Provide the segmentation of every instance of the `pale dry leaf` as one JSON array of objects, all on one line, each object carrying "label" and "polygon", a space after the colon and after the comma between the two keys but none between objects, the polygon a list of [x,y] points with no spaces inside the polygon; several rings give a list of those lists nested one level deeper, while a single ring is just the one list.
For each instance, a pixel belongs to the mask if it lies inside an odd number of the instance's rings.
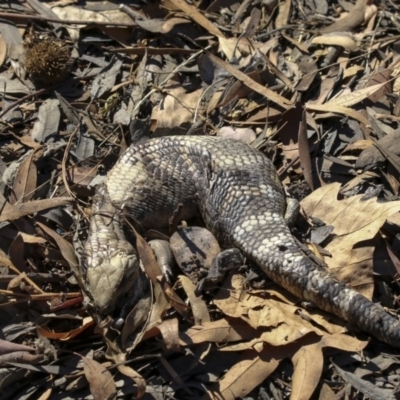
[{"label": "pale dry leaf", "polygon": [[327,335],[322,337],[320,341],[321,346],[334,348],[342,351],[353,352],[359,352],[363,350],[368,344],[368,340],[360,340],[354,337],[348,335],[338,334],[331,335]]},{"label": "pale dry leaf", "polygon": [[150,32],[157,33],[167,33],[177,25],[184,23],[190,23],[191,21],[187,19],[181,18],[171,18],[166,21],[162,19],[157,19],[149,19],[143,20],[137,19],[136,22],[139,26],[146,30]]},{"label": "pale dry leaf", "polygon": [[348,335],[338,334],[326,335],[317,339],[311,336],[305,339],[297,351],[292,357],[292,361],[294,368],[294,372],[292,378],[292,389],[291,400],[306,400],[310,399],[318,384],[323,370],[324,359],[322,350],[326,347],[334,348],[339,350],[353,352],[361,352],[366,346],[369,341],[361,341]]},{"label": "pale dry leaf", "polygon": [[24,159],[20,165],[14,179],[13,186],[12,194],[10,196],[10,204],[14,204],[28,201],[34,196],[36,187],[37,179],[37,170],[36,166],[34,162],[34,157],[35,151],[30,151],[28,155]]},{"label": "pale dry leaf", "polygon": [[356,150],[363,150],[372,146],[373,146],[374,142],[371,140],[361,139],[363,140],[357,140],[353,142],[348,144],[343,151],[343,153],[350,151],[350,152]]},{"label": "pale dry leaf", "polygon": [[216,321],[206,322],[201,325],[197,325],[193,326],[186,331],[180,333],[180,344],[183,346],[206,342],[219,343],[225,343],[251,339],[257,333],[248,324],[238,319],[221,319]]},{"label": "pale dry leaf", "polygon": [[362,195],[355,196],[342,200],[337,199],[340,188],[340,183],[333,183],[317,190],[303,200],[301,204],[304,210],[308,215],[322,219],[326,224],[334,227],[333,233],[336,235],[326,247],[333,257],[325,259],[329,267],[338,277],[357,289],[361,290],[362,294],[370,298],[372,297],[373,283],[373,258],[374,246],[373,242],[361,245],[362,242],[369,241],[373,239],[387,218],[400,210],[400,201],[384,203],[378,203],[375,198],[360,202]]},{"label": "pale dry leaf", "polygon": [[318,400],[337,400],[337,398],[335,392],[331,389],[329,385],[325,383],[324,382],[321,388],[320,393]]},{"label": "pale dry leaf", "polygon": [[0,90],[5,94],[15,94],[19,93],[24,94],[29,94],[32,90],[24,84],[24,83],[17,79],[9,79],[5,76],[0,76]]},{"label": "pale dry leaf", "polygon": [[345,79],[353,76],[360,72],[365,70],[365,67],[364,67],[360,65],[352,65],[344,70],[343,73],[343,79]]},{"label": "pale dry leaf", "polygon": [[195,286],[191,280],[187,277],[183,275],[179,275],[179,280],[187,296],[191,306],[195,323],[200,325],[204,322],[208,322],[211,321],[207,306],[203,299],[195,294]]},{"label": "pale dry leaf", "polygon": [[370,86],[360,89],[354,91],[347,94],[341,95],[335,98],[330,100],[323,105],[330,108],[338,106],[345,107],[350,107],[356,104],[370,96],[374,93],[382,88],[387,83],[385,82]]},{"label": "pale dry leaf", "polygon": [[278,29],[288,25],[288,23],[291,7],[291,0],[286,0],[284,1],[280,1],[279,4],[278,14],[275,20],[275,28]]},{"label": "pale dry leaf", "polygon": [[359,112],[351,108],[337,105],[331,105],[327,103],[323,104],[313,104],[308,101],[305,105],[307,111],[319,111],[329,113],[342,114],[354,119],[360,122],[366,126],[369,126],[370,124],[369,120],[365,116]]},{"label": "pale dry leaf", "polygon": [[334,32],[339,32],[348,31],[353,29],[358,26],[363,22],[368,0],[358,0],[354,6],[349,13],[335,22],[333,24],[322,29],[320,31],[325,33]]},{"label": "pale dry leaf", "polygon": [[208,57],[218,66],[226,70],[237,79],[244,84],[256,92],[275,103],[286,109],[287,109],[292,105],[291,101],[287,99],[264,86],[258,83],[252,79],[247,75],[232,65],[215,56],[215,55],[211,53],[207,53]]},{"label": "pale dry leaf", "polygon": [[[92,22],[108,22],[117,21],[121,23],[132,24],[132,18],[117,8],[99,11],[93,11],[84,9],[84,8],[73,5],[51,7],[52,11],[62,20],[64,19],[69,20],[74,20],[89,24]],[[79,31],[78,27],[81,28],[81,25],[77,26],[69,23],[67,28],[72,40],[79,40]]]},{"label": "pale dry leaf", "polygon": [[1,213],[0,218],[0,222],[13,220],[47,209],[60,206],[66,205],[72,201],[73,199],[69,197],[60,197],[54,198],[40,200],[36,200],[30,201],[26,203],[14,205],[6,204]]},{"label": "pale dry leaf", "polygon": [[31,132],[31,136],[34,141],[41,143],[43,143],[53,136],[53,137],[57,134],[61,116],[58,99],[47,99],[39,108],[38,112],[37,119],[34,124]]},{"label": "pale dry leaf", "polygon": [[[176,85],[171,81],[171,90],[166,89],[167,95],[160,106],[156,106],[153,110],[152,119],[157,121],[157,128],[171,128],[178,127],[185,123],[189,123],[193,120],[194,114],[203,90],[199,89],[193,92],[189,93],[180,85]],[[198,109],[199,113],[202,109],[201,107]]]},{"label": "pale dry leaf", "polygon": [[0,67],[2,66],[7,56],[7,44],[1,34],[0,37]]},{"label": "pale dry leaf", "polygon": [[6,340],[0,339],[0,355],[2,355],[18,351],[27,351],[34,352],[35,348],[16,343],[11,342]]},{"label": "pale dry leaf", "polygon": [[76,255],[73,245],[53,230],[37,220],[37,225],[48,235],[53,238],[60,250],[64,258],[68,263],[72,269],[76,268],[79,264],[79,261]]},{"label": "pale dry leaf", "polygon": [[355,39],[351,35],[344,32],[335,32],[337,33],[332,33],[314,37],[311,41],[312,44],[318,44],[330,46],[338,46],[342,47],[348,51],[356,51],[359,47]]},{"label": "pale dry leaf", "polygon": [[203,14],[198,11],[196,7],[190,4],[183,0],[170,0],[176,7],[183,11],[186,15],[192,19],[199,25],[209,32],[209,33],[218,37],[225,37],[225,36],[216,25],[206,18]]},{"label": "pale dry leaf", "polygon": [[391,77],[394,78],[393,85],[393,92],[395,93],[399,93],[400,91],[400,59],[396,59],[393,63],[391,67],[392,67],[391,73]]},{"label": "pale dry leaf", "polygon": [[[284,355],[284,350],[279,355],[279,350],[273,349],[268,347],[259,353],[253,350],[249,350],[240,355],[241,360],[236,364],[225,374],[223,378],[218,381],[218,394],[225,400],[233,400],[244,397],[275,371]],[[202,399],[214,398],[212,388]]]},{"label": "pale dry leaf", "polygon": [[292,377],[292,392],[289,400],[306,400],[310,399],[319,382],[322,372],[324,361],[322,350],[321,341],[314,343],[305,344],[293,355],[292,360],[294,371]]},{"label": "pale dry leaf", "polygon": [[160,324],[156,327],[162,335],[166,350],[174,352],[179,352],[179,322],[177,318],[172,318],[174,319],[169,319],[165,320]]},{"label": "pale dry leaf", "polygon": [[[249,342],[230,345],[226,350],[233,351],[238,351],[250,348],[256,345],[264,342],[276,346],[281,346],[298,340],[313,331],[320,336],[337,332],[343,332],[345,328],[332,324],[316,312],[302,310],[305,318],[298,314],[299,309],[298,305],[288,304],[268,295],[269,290],[261,291],[256,294],[249,293],[243,289],[245,286],[245,279],[241,274],[236,274],[225,280],[223,287],[218,294],[214,297],[213,303],[226,315],[237,318],[240,318],[247,323],[254,329],[262,328],[262,333],[254,336]],[[326,331],[321,330],[316,325],[311,323],[310,319],[319,323],[323,321],[321,325],[325,327]],[[229,296],[225,295],[229,292]]]},{"label": "pale dry leaf", "polygon": [[137,386],[137,392],[135,398],[139,399],[143,396],[146,390],[146,382],[145,380],[139,373],[129,366],[125,365],[118,365],[118,369],[120,373],[130,378],[134,381]]},{"label": "pale dry leaf", "polygon": [[27,276],[25,272],[22,272],[22,273],[10,280],[7,285],[7,290],[11,290],[16,288],[20,286],[20,284],[24,281]]},{"label": "pale dry leaf", "polygon": [[253,129],[249,128],[235,128],[231,126],[226,126],[220,128],[217,133],[217,136],[223,137],[236,140],[245,143],[250,144],[255,141],[257,136]]},{"label": "pale dry leaf", "polygon": [[234,57],[240,60],[242,55],[243,54],[247,55],[252,53],[252,48],[248,39],[243,38],[239,40],[236,38],[228,38],[220,37],[218,38],[220,50],[224,53],[228,60],[230,60]]},{"label": "pale dry leaf", "polygon": [[99,363],[86,357],[82,357],[84,365],[84,370],[85,376],[89,383],[91,393],[92,393],[94,400],[110,400],[116,398],[116,394],[117,392],[114,380],[110,372]]}]

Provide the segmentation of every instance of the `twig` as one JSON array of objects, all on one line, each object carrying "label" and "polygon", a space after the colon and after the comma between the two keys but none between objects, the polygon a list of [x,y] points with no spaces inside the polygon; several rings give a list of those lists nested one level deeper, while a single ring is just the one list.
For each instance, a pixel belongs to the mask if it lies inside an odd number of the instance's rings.
[{"label": "twig", "polygon": [[40,89],[34,92],[24,96],[8,106],[7,108],[0,113],[0,118],[1,118],[7,113],[17,106],[21,104],[26,100],[28,100],[32,98],[45,93],[48,91],[52,90],[54,87],[50,87],[52,88],[46,88]]}]

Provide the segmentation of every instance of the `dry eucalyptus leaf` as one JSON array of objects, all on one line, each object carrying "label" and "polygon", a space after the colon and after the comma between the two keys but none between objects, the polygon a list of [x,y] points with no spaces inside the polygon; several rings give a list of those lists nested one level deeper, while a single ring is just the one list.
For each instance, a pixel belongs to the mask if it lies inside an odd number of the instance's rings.
[{"label": "dry eucalyptus leaf", "polygon": [[385,82],[359,89],[349,93],[344,94],[330,100],[324,104],[325,107],[329,107],[331,108],[337,106],[345,107],[349,107],[354,105],[362,101],[373,94],[377,91],[381,89],[387,83]]},{"label": "dry eucalyptus leaf", "polygon": [[390,215],[400,211],[400,201],[378,203],[375,198],[360,202],[362,195],[355,196],[342,200],[337,199],[340,188],[340,183],[333,183],[315,191],[301,202],[304,211],[310,216],[322,219],[327,225],[331,225],[335,228],[333,232],[336,236],[325,248],[332,254],[332,258],[327,258],[326,261],[330,269],[336,273],[340,279],[348,283],[367,297],[371,299],[373,288],[373,255],[375,248],[373,241],[363,245],[363,242],[370,241],[374,238],[383,224]]},{"label": "dry eucalyptus leaf", "polygon": [[177,85],[170,85],[175,87],[166,90],[168,94],[164,99],[162,105],[154,107],[152,118],[157,121],[157,128],[171,128],[178,127],[185,123],[189,123],[193,120],[195,111],[201,112],[202,107],[198,107],[200,98],[202,94],[203,90],[199,89],[188,94],[183,86]]},{"label": "dry eucalyptus leaf", "polygon": [[13,190],[10,196],[10,203],[13,204],[21,203],[29,201],[35,194],[36,187],[37,181],[37,170],[34,159],[35,151],[32,150],[24,159],[19,166],[13,182]]},{"label": "dry eucalyptus leaf", "polygon": [[209,20],[201,13],[200,13],[196,7],[190,4],[183,0],[171,0],[172,3],[181,10],[198,24],[209,32],[209,33],[218,37],[225,37],[221,30],[213,23]]},{"label": "dry eucalyptus leaf", "polygon": [[340,105],[336,105],[327,103],[323,104],[313,104],[309,102],[305,104],[307,111],[319,111],[329,113],[333,113],[342,114],[354,119],[362,123],[366,126],[369,126],[370,124],[369,120],[361,113],[351,108]]},{"label": "dry eucalyptus leaf", "polygon": [[368,343],[367,341],[363,342],[349,336],[340,334],[329,335],[325,335],[317,340],[311,336],[309,341],[302,344],[295,354],[293,354],[292,359],[294,369],[292,385],[292,391],[291,400],[306,400],[310,399],[318,384],[323,370],[323,363],[324,359],[322,350],[326,347],[355,352],[362,351]]},{"label": "dry eucalyptus leaf", "polygon": [[[314,332],[320,336],[328,335],[332,333],[344,332],[344,328],[327,321],[327,318],[321,317],[318,310],[301,310],[301,312],[306,318],[299,314],[299,306],[291,304],[276,299],[275,293],[268,290],[260,291],[253,293],[249,293],[244,289],[245,279],[242,275],[231,275],[231,279],[226,279],[225,284],[212,302],[226,315],[236,318],[240,318],[247,323],[254,329],[261,329],[260,333],[256,335],[249,341],[227,346],[225,350],[237,351],[251,348],[257,344],[266,343],[276,346],[281,346],[292,342],[296,342],[309,333]],[[318,326],[324,327],[326,331],[318,328]],[[318,325],[311,323],[311,321],[315,321]]]},{"label": "dry eucalyptus leaf", "polygon": [[196,324],[201,324],[205,322],[209,322],[211,320],[206,303],[204,301],[201,297],[196,296],[195,291],[196,286],[193,283],[188,277],[182,275],[179,276],[179,280],[187,296],[190,303],[194,319]]},{"label": "dry eucalyptus leaf", "polygon": [[339,46],[343,47],[346,51],[356,51],[359,47],[357,43],[351,35],[344,32],[335,32],[337,33],[332,33],[314,37],[311,41],[312,44],[318,44],[332,46]]},{"label": "dry eucalyptus leaf", "polygon": [[212,388],[202,399],[205,400],[210,398],[220,398],[221,395],[224,400],[233,400],[244,397],[273,373],[280,363],[280,358],[277,357],[271,349],[267,348],[259,353],[253,350],[242,353],[240,361],[231,368],[218,383],[218,391],[216,392],[214,397]]},{"label": "dry eucalyptus leaf", "polygon": [[357,0],[356,4],[353,7],[348,14],[331,25],[322,29],[321,28],[321,32],[327,33],[332,32],[342,32],[351,30],[357,27],[363,22],[368,2],[368,0]]},{"label": "dry eucalyptus leaf", "polygon": [[86,357],[82,357],[84,365],[84,371],[86,378],[89,382],[90,390],[93,396],[94,400],[110,400],[116,398],[117,390],[112,376],[110,372],[99,363],[93,360]]},{"label": "dry eucalyptus leaf", "polygon": [[195,325],[185,331],[180,333],[180,344],[183,346],[206,342],[219,343],[224,343],[235,342],[241,340],[248,340],[254,336],[255,332],[249,325],[242,321],[232,318],[227,319],[221,319],[209,322],[205,322],[201,325]]},{"label": "dry eucalyptus leaf", "polygon": [[66,205],[74,199],[67,197],[58,197],[56,198],[47,199],[39,200],[35,200],[25,203],[21,204],[11,205],[7,203],[1,212],[0,217],[0,222],[13,220],[47,209],[60,206]]}]

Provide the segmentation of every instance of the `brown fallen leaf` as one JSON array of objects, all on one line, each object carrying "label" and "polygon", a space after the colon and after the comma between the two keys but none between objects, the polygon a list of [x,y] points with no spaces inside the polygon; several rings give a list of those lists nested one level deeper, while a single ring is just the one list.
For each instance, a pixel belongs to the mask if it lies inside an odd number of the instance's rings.
[{"label": "brown fallen leaf", "polygon": [[292,105],[290,101],[277,93],[258,83],[252,79],[247,75],[236,68],[230,64],[217,57],[211,53],[207,53],[208,56],[215,64],[224,69],[234,76],[237,79],[256,92],[262,95],[266,98],[270,100],[283,108],[288,109]]},{"label": "brown fallen leaf", "polygon": [[318,384],[323,370],[323,363],[324,359],[322,350],[326,347],[329,347],[345,351],[350,351],[357,352],[363,350],[368,342],[362,342],[347,335],[337,334],[329,336],[324,336],[317,339],[312,335],[305,339],[299,349],[293,354],[292,359],[294,370],[292,378],[292,389],[291,400],[306,400],[310,399]]},{"label": "brown fallen leaf", "polygon": [[[186,92],[185,88],[171,81],[168,87],[166,88],[167,94],[160,106],[154,107],[152,118],[157,121],[157,128],[169,128],[178,127],[193,120],[194,114],[198,106],[199,101],[203,91],[200,89],[190,93]],[[198,111],[202,110],[201,106]]]},{"label": "brown fallen leaf", "polygon": [[188,3],[183,0],[168,0],[172,3],[178,8],[183,11],[186,15],[192,19],[211,34],[220,37],[224,38],[226,36],[222,32],[216,25],[206,18],[203,14],[198,11],[196,7]]},{"label": "brown fallen leaf", "polygon": [[34,348],[24,345],[16,343],[11,342],[6,340],[0,339],[0,355],[2,355],[18,351],[23,351],[34,352],[35,350]]},{"label": "brown fallen leaf", "polygon": [[275,349],[267,347],[260,352],[249,350],[243,353],[240,358],[240,361],[231,368],[218,383],[218,385],[207,392],[202,398],[202,400],[215,399],[234,400],[245,396],[261,383],[276,370],[285,352],[278,353]]},{"label": "brown fallen leaf", "polygon": [[245,322],[235,318],[228,318],[204,323],[202,325],[197,325],[193,326],[184,332],[180,332],[180,344],[183,346],[206,342],[219,343],[225,343],[243,340],[248,340],[254,336],[256,332]]},{"label": "brown fallen leaf", "polygon": [[343,32],[338,32],[334,33],[331,33],[315,37],[311,41],[312,44],[318,44],[330,46],[340,46],[349,51],[356,51],[359,47],[355,39],[350,34]]},{"label": "brown fallen leaf", "polygon": [[363,21],[365,12],[368,2],[368,0],[358,0],[354,6],[346,16],[333,23],[333,24],[324,28],[319,30],[324,33],[348,31],[353,29],[360,25]]},{"label": "brown fallen leaf", "polygon": [[110,372],[102,365],[96,361],[82,356],[81,357],[84,364],[84,370],[85,376],[88,382],[89,382],[90,390],[93,396],[94,400],[107,400],[116,399],[117,390],[112,376]]},{"label": "brown fallen leaf", "polygon": [[39,363],[44,360],[44,354],[32,354],[26,351],[16,351],[14,352],[0,355],[0,367],[10,367],[10,363],[25,363],[30,365],[34,365]]},{"label": "brown fallen leaf", "polygon": [[37,225],[48,235],[53,238],[60,250],[64,258],[74,270],[79,265],[79,261],[76,255],[74,248],[70,242],[69,242],[53,230],[37,220]]},{"label": "brown fallen leaf", "polygon": [[326,103],[324,104],[313,104],[310,102],[305,103],[306,110],[311,111],[318,111],[337,114],[341,115],[342,114],[354,119],[362,123],[366,126],[369,126],[370,124],[369,120],[361,113],[351,108],[340,105],[334,105]]},{"label": "brown fallen leaf", "polygon": [[388,216],[400,211],[400,201],[396,201],[384,203],[378,203],[375,198],[360,202],[362,195],[355,196],[342,200],[337,199],[341,184],[333,183],[315,191],[301,202],[302,207],[308,215],[322,219],[328,225],[334,226],[334,232],[335,236],[325,247],[333,256],[326,259],[328,266],[342,280],[348,283],[367,297],[371,299],[374,284],[373,279],[373,254],[375,246],[372,240],[378,232]]},{"label": "brown fallen leaf", "polygon": [[78,328],[69,331],[59,332],[54,332],[52,329],[51,331],[45,327],[37,326],[38,331],[44,338],[59,340],[63,341],[67,341],[72,339],[90,327],[95,323],[92,317],[84,317],[81,324]]},{"label": "brown fallen leaf", "polygon": [[279,2],[278,13],[277,17],[275,21],[275,28],[278,29],[288,25],[289,16],[290,16],[291,5],[292,1],[282,1],[284,2]]},{"label": "brown fallen leaf", "polygon": [[191,306],[195,323],[196,325],[200,325],[204,322],[208,322],[211,321],[207,306],[203,299],[195,294],[195,289],[196,287],[190,279],[184,275],[180,275],[179,280],[187,296]]},{"label": "brown fallen leaf", "polygon": [[34,196],[36,187],[37,177],[37,170],[35,165],[34,160],[35,151],[31,151],[28,155],[22,162],[19,167],[13,182],[13,188],[12,192],[10,196],[10,203],[15,204],[18,202],[25,202],[30,200]]},{"label": "brown fallen leaf", "polygon": [[118,365],[117,370],[122,374],[130,378],[134,381],[137,386],[137,392],[135,397],[139,399],[143,396],[146,390],[146,382],[145,380],[139,373],[129,366],[125,365]]},{"label": "brown fallen leaf", "polygon": [[[251,344],[243,344],[237,345],[242,349],[246,346],[265,341],[274,345],[283,345],[296,340],[313,330],[312,324],[295,315],[298,309],[296,305],[287,304],[265,296],[265,291],[261,291],[256,294],[249,294],[245,289],[245,278],[239,274],[235,274],[226,279],[223,286],[212,302],[226,315],[236,318],[242,319],[255,329],[264,328],[268,328],[260,334],[254,337]],[[229,292],[229,296],[225,295]]]},{"label": "brown fallen leaf", "polygon": [[9,221],[13,220],[47,209],[62,206],[67,204],[73,201],[73,199],[69,197],[60,197],[56,198],[46,199],[40,200],[36,200],[21,204],[11,205],[7,203],[3,209],[0,216],[0,222]]}]

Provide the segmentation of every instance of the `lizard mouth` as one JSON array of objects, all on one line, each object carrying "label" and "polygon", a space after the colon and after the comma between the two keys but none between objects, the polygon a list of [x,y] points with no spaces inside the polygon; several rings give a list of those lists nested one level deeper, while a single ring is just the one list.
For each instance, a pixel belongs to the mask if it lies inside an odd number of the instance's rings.
[{"label": "lizard mouth", "polygon": [[85,278],[87,289],[91,296],[95,310],[100,314],[103,315],[112,313],[115,308],[118,299],[129,291],[135,283],[136,277],[139,271],[139,263],[136,255],[132,253],[119,252],[106,259],[102,259],[101,257],[97,257],[97,262],[92,261],[89,268],[87,269]]}]

